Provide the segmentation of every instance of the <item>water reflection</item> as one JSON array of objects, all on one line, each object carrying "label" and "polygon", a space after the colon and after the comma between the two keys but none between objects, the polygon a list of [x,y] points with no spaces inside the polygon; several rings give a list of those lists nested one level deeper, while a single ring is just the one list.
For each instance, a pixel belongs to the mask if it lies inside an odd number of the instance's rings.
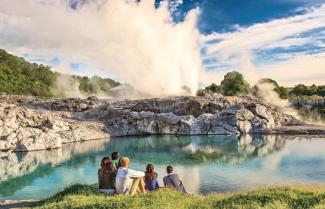
[{"label": "water reflection", "polygon": [[212,161],[215,163],[239,163],[259,156],[266,155],[279,150],[285,146],[285,140],[279,136],[253,136],[247,135],[239,138],[235,136],[181,136],[177,137],[173,136],[166,136],[162,137],[152,136],[144,138],[139,138],[136,143],[132,140],[125,139],[115,140],[110,142],[110,147],[137,159],[139,161],[158,163],[162,163],[165,164],[167,162],[175,164],[194,164],[206,161]]},{"label": "water reflection", "polygon": [[[159,136],[118,138],[109,140],[102,140],[71,144],[66,145],[62,149],[47,151],[40,151],[25,153],[12,153],[6,157],[0,159],[0,199],[22,199],[46,197],[73,183],[95,183],[97,179],[96,172],[101,158],[117,150],[123,155],[129,156],[133,167],[137,169],[144,169],[146,163],[150,162],[155,164],[160,177],[165,173],[165,165],[173,164],[186,183],[188,192],[205,193],[216,191],[228,191],[246,187],[255,184],[281,182],[290,180],[309,181],[310,175],[314,175],[313,180],[317,182],[325,181],[325,155],[321,150],[310,152],[311,149],[316,150],[325,145],[325,141],[314,139],[309,141],[304,138],[274,135],[264,136],[254,136],[246,135],[239,138],[235,136]],[[319,169],[322,164],[324,169]],[[301,166],[305,170],[299,170]]]}]

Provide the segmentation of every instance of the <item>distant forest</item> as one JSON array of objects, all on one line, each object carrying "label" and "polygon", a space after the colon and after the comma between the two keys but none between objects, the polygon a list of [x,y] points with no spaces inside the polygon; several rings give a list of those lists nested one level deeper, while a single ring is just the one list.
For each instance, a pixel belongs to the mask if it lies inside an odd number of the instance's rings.
[{"label": "distant forest", "polygon": [[202,89],[198,90],[197,95],[202,95],[214,93],[218,93],[229,96],[242,95],[252,94],[253,95],[258,95],[259,90],[266,84],[273,88],[274,91],[278,94],[280,98],[285,99],[315,99],[325,97],[325,85],[318,86],[314,84],[310,86],[307,86],[303,84],[299,84],[293,87],[288,87],[280,86],[276,81],[269,78],[264,78],[259,80],[254,86],[250,86],[241,73],[234,71],[226,74],[220,84],[220,85],[214,83]]},{"label": "distant forest", "polygon": [[52,71],[51,67],[28,62],[22,58],[10,54],[0,48],[0,92],[4,92],[8,94],[19,95],[24,95],[46,97],[56,97],[60,96],[56,90],[57,86],[57,78],[61,76],[67,77],[75,83],[79,85],[80,92],[85,95],[93,95],[99,93],[107,93],[112,88],[120,85],[120,83],[108,78],[102,78],[98,76],[94,76],[90,78],[86,76],[65,75]]}]

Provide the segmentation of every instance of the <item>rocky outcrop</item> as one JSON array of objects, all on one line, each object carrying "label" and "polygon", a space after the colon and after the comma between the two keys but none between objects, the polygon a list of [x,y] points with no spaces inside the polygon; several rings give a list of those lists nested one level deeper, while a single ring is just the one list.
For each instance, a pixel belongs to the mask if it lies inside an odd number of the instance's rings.
[{"label": "rocky outcrop", "polygon": [[151,99],[108,103],[104,106],[87,111],[74,115],[78,118],[86,118],[90,120],[97,120],[102,122],[106,131],[114,136],[140,135],[147,134],[165,134],[188,135],[221,135],[253,133],[263,133],[270,129],[283,126],[297,120],[293,117],[283,113],[275,107],[258,100],[247,97],[225,97],[221,95],[216,95],[205,97],[176,97]]},{"label": "rocky outcrop", "polygon": [[291,105],[296,108],[307,108],[320,107],[324,107],[325,105],[325,98],[320,98],[316,99],[294,99],[290,101]]},{"label": "rocky outcrop", "polygon": [[0,151],[6,151],[10,150],[17,151],[28,151],[48,149],[59,148],[66,143],[104,138],[108,137],[108,135],[102,131],[102,125],[94,122],[80,122],[66,118],[70,113],[48,111],[46,110],[37,110],[19,106],[15,103],[11,104],[3,101],[0,104]]},{"label": "rocky outcrop", "polygon": [[[185,96],[136,100],[103,100],[92,97],[85,99],[63,99],[45,100],[34,98],[17,97],[9,98],[0,96],[0,150],[26,151],[57,148],[66,143],[103,138],[109,135],[118,136],[141,135],[152,134],[157,135],[161,134],[184,135],[231,135],[253,133],[275,133],[294,132],[298,128],[293,129],[287,128],[301,123],[292,116],[286,114],[276,107],[254,98],[248,97],[227,97],[220,95],[212,95],[204,97],[197,97]],[[325,132],[325,127],[318,127],[317,131]],[[309,134],[310,127],[304,132]]]}]

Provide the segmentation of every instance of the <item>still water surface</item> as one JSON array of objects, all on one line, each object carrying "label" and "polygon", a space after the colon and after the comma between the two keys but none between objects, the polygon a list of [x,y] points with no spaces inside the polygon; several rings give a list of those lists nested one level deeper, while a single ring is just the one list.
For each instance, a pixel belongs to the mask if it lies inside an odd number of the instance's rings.
[{"label": "still water surface", "polygon": [[144,170],[147,163],[154,163],[160,182],[165,174],[165,167],[169,164],[173,165],[175,170],[182,178],[188,191],[193,193],[204,194],[215,192],[233,191],[247,188],[255,185],[285,183],[325,183],[325,138],[317,137],[281,136],[246,136],[238,138],[226,136],[184,136],[180,137],[168,136],[132,137],[93,141],[66,145],[63,149],[13,154],[0,159],[0,200],[9,199],[22,199],[45,198],[74,183],[90,184],[97,183],[97,171],[102,157],[108,155],[113,151],[119,151],[121,155],[128,155],[131,160],[131,168]]}]

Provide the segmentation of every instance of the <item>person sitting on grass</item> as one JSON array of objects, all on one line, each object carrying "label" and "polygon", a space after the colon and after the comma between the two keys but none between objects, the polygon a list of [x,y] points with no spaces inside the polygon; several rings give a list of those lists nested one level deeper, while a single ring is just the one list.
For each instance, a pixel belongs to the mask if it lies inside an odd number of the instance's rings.
[{"label": "person sitting on grass", "polygon": [[145,178],[144,176],[145,185],[145,189],[148,191],[156,190],[159,189],[158,179],[158,175],[154,170],[154,166],[152,164],[148,164],[146,167]]},{"label": "person sitting on grass", "polygon": [[116,170],[120,167],[120,159],[119,152],[115,152],[117,151],[113,152],[112,152],[111,156],[115,166]]},{"label": "person sitting on grass", "polygon": [[98,174],[99,190],[100,192],[108,194],[112,194],[115,193],[115,183],[116,173],[113,168],[113,162],[110,157],[104,157],[101,161],[101,167],[102,168],[98,169]]},{"label": "person sitting on grass", "polygon": [[146,193],[145,188],[143,177],[145,176],[144,172],[132,170],[133,169],[129,169],[129,158],[127,157],[122,157],[120,160],[121,166],[118,170],[116,178],[116,192],[120,194],[131,195],[133,195],[137,193],[141,193],[145,194]]},{"label": "person sitting on grass", "polygon": [[167,169],[167,174],[163,179],[165,189],[166,188],[173,188],[179,191],[185,192],[185,188],[178,174],[174,173],[173,172],[173,167],[169,165],[168,164],[166,171]]}]

